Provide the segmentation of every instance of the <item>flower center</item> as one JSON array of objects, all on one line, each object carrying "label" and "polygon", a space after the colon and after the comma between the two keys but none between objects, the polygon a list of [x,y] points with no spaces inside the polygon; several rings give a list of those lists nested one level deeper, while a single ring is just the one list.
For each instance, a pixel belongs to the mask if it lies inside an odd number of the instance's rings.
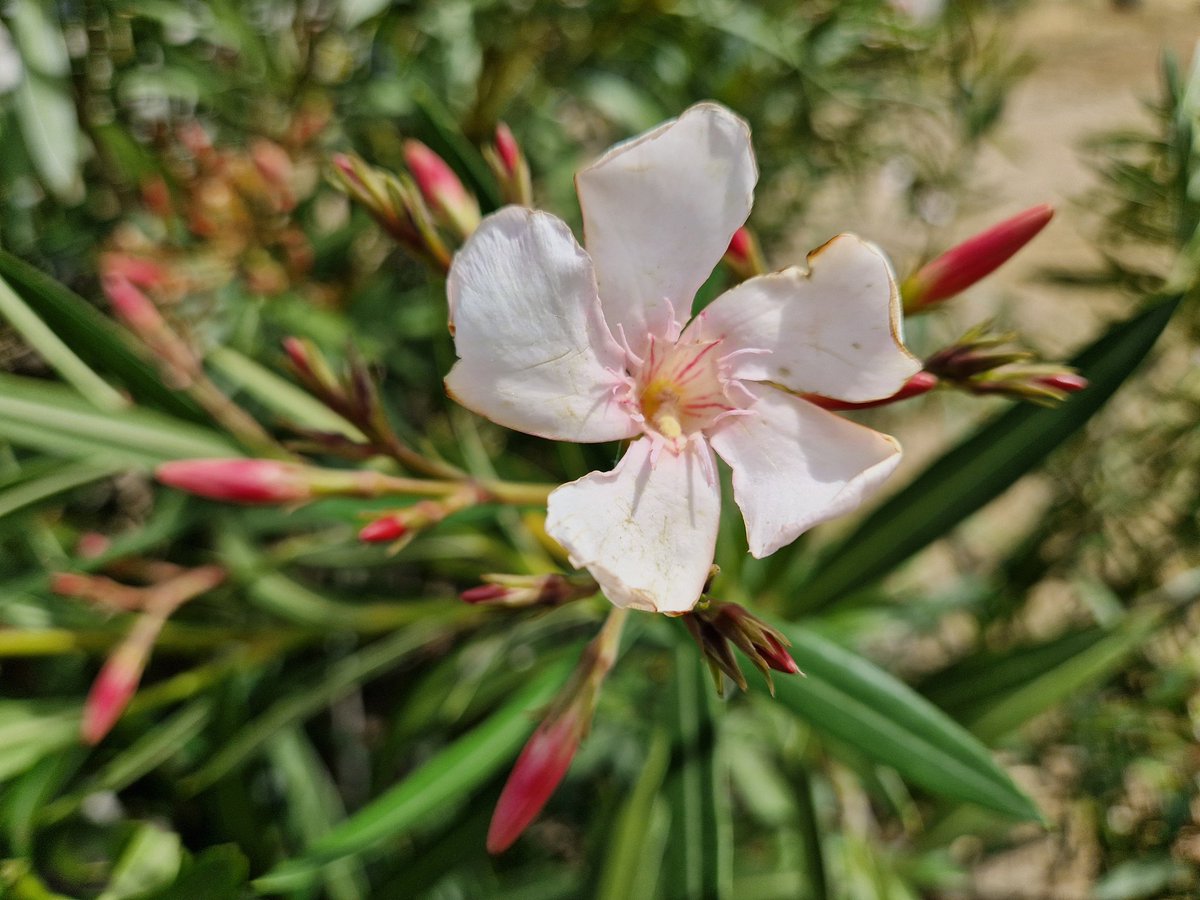
[{"label": "flower center", "polygon": [[672,345],[665,348],[656,342],[652,344],[638,384],[638,401],[646,429],[678,448],[693,434],[710,426],[719,415],[736,407],[727,396],[724,383],[719,371],[719,340]]}]

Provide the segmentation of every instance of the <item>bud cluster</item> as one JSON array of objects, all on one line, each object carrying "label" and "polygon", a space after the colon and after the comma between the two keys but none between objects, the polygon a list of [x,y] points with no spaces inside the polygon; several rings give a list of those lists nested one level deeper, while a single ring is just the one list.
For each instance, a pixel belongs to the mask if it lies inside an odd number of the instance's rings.
[{"label": "bud cluster", "polygon": [[[404,142],[403,153],[407,172],[397,174],[370,165],[352,154],[338,154],[333,157],[332,180],[348,195],[365,208],[387,234],[408,251],[438,271],[445,272],[449,268],[452,246],[459,244],[471,235],[481,220],[481,209],[478,201],[447,162],[422,142],[410,139]],[[483,156],[492,171],[505,202],[529,206],[532,201],[531,179],[527,160],[509,128],[502,123],[497,128],[494,145],[483,149]]]},{"label": "bud cluster", "polygon": [[732,650],[735,646],[762,672],[773,696],[774,691],[771,670],[792,674],[803,674],[787,650],[791,643],[782,633],[737,604],[715,601],[702,604],[680,618],[707,661],[712,672],[718,693],[723,695],[724,687],[723,675],[728,677],[743,691],[748,690],[748,683]]},{"label": "bud cluster", "polygon": [[935,353],[925,361],[925,371],[934,375],[942,382],[974,394],[997,394],[1047,405],[1053,405],[1087,386],[1087,380],[1070,367],[1061,364],[1038,361],[1032,352],[1015,345],[1016,335],[1009,333],[990,333],[985,323],[972,329],[954,344]]}]

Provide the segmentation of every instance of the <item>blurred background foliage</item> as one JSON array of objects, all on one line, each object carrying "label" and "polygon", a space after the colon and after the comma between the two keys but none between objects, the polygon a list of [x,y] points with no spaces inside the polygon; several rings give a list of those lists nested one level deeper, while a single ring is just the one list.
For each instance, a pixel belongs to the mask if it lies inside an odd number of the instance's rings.
[{"label": "blurred background foliage", "polygon": [[[1167,63],[1154,131],[1099,137],[1091,150],[1104,185],[1086,204],[1103,267],[1052,272],[1053,285],[1121,299],[1114,321],[1065,337],[1093,387],[1054,410],[938,394],[866,417],[927,448],[928,465],[876,509],[761,561],[749,560],[733,503],[726,503],[715,595],[746,604],[784,629],[807,676],[719,700],[677,623],[639,616],[570,776],[526,838],[499,860],[482,852],[488,819],[508,766],[601,615],[603,604],[576,604],[535,616],[475,609],[454,599],[487,572],[547,572],[558,566],[533,514],[484,506],[451,518],[392,556],[354,540],[364,503],[330,499],[296,510],[226,508],[154,487],[148,468],[165,459],[233,454],[248,445],[191,393],[171,390],[137,345],[103,314],[99,276],[132,256],[154,267],[154,301],[204,359],[211,380],[284,440],[339,426],[283,373],[282,337],[307,337],[336,360],[354,352],[371,367],[398,432],[483,477],[560,481],[612,463],[615,448],[549,444],[491,426],[445,400],[440,380],[453,360],[441,279],[403,253],[327,180],[329,154],[350,149],[378,166],[403,171],[403,139],[418,137],[451,163],[488,211],[500,197],[479,149],[505,120],[530,158],[538,203],[579,224],[571,176],[600,150],[710,97],[750,120],[762,176],[752,223],[769,250],[787,247],[810,213],[891,186],[894,214],[910,224],[898,247],[945,234],[959,206],[987,204],[974,163],[1028,62],[1010,40],[1011,3],[964,2],[922,11],[874,0],[737,3],[730,0],[213,2],[8,0],[0,22],[0,441],[0,891],[15,897],[617,897],[876,898],[1193,896],[1200,887],[1197,493],[1196,265],[1200,259],[1200,75]],[[105,572],[133,578],[160,561],[221,564],[230,579],[171,617],[128,714],[95,749],[79,742],[81,701],[132,618],[54,594],[50,572]],[[909,334],[918,353],[933,352],[946,326],[917,321]],[[1151,361],[1093,418],[1157,342]]]}]

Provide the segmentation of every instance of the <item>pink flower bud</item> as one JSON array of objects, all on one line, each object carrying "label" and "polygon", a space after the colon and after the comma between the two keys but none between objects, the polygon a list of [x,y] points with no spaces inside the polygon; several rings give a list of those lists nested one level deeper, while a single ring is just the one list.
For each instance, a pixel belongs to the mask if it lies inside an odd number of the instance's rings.
[{"label": "pink flower bud", "polygon": [[410,139],[404,143],[404,156],[408,167],[423,197],[433,211],[447,218],[463,238],[475,230],[480,220],[480,210],[476,201],[445,161],[421,142]]},{"label": "pink flower bud", "polygon": [[144,339],[148,336],[157,334],[166,327],[165,322],[154,303],[137,287],[124,271],[110,271],[102,278],[102,287],[110,302],[114,314],[133,332]]},{"label": "pink flower bud", "polygon": [[915,312],[953,296],[985,277],[1009,259],[1043,229],[1054,215],[1054,208],[1047,203],[1026,210],[962,242],[924,266],[905,281],[902,290],[906,312]]},{"label": "pink flower bud", "polygon": [[752,244],[752,238],[747,228],[744,225],[735,231],[725,254],[737,261],[748,261],[750,256]]},{"label": "pink flower bud", "polygon": [[495,136],[495,147],[499,158],[508,174],[513,177],[518,174],[521,158],[521,150],[509,127],[503,121],[497,124]]},{"label": "pink flower bud", "polygon": [[1084,390],[1090,384],[1085,377],[1071,372],[1062,372],[1034,379],[1036,383],[1047,388],[1069,394]]},{"label": "pink flower bud", "polygon": [[463,601],[472,604],[487,603],[506,598],[511,589],[497,584],[484,584],[462,591],[460,597]]},{"label": "pink flower bud", "polygon": [[409,527],[398,515],[389,515],[373,521],[360,530],[358,536],[361,541],[372,543],[382,543],[394,541],[399,539],[409,532]]},{"label": "pink flower bud", "polygon": [[782,642],[770,633],[766,633],[757,648],[761,657],[771,669],[788,674],[801,674],[801,670]]},{"label": "pink flower bud", "polygon": [[538,727],[523,749],[504,787],[490,823],[486,844],[488,853],[495,855],[507,850],[539,813],[564,777],[579,745],[586,723],[577,704],[573,704],[559,715],[550,717]]},{"label": "pink flower bud", "polygon": [[740,278],[744,280],[763,273],[765,266],[758,241],[748,227],[742,226],[734,232],[723,259],[726,265]]},{"label": "pink flower bud", "polygon": [[217,458],[174,461],[162,464],[155,471],[156,478],[162,483],[208,499],[247,504],[276,504],[296,502],[313,498],[313,490],[304,466],[266,459]]},{"label": "pink flower bud", "polygon": [[81,729],[81,737],[88,745],[95,745],[110,731],[125,710],[136,691],[146,662],[145,653],[130,644],[122,644],[105,663],[91,688],[85,701]]},{"label": "pink flower bud", "polygon": [[351,182],[357,184],[361,184],[361,180],[358,174],[353,161],[348,155],[341,153],[337,153],[332,156],[331,161],[332,165],[337,169]]},{"label": "pink flower bud", "polygon": [[871,408],[887,405],[926,393],[936,387],[939,382],[938,376],[930,372],[922,371],[910,377],[898,392],[888,397],[873,401],[853,402],[811,394],[805,395],[805,399],[814,404],[828,410],[836,411]]},{"label": "pink flower bud", "polygon": [[112,543],[110,538],[96,531],[88,531],[80,535],[76,543],[75,551],[78,556],[84,559],[94,559],[109,551]]}]

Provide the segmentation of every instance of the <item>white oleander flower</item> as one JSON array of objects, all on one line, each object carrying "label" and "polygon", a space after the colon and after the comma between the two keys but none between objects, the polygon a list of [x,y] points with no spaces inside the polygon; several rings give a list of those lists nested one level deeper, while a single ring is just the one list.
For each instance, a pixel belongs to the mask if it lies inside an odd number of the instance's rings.
[{"label": "white oleander flower", "polygon": [[703,102],[646,134],[616,146],[576,177],[588,250],[581,248],[564,222],[548,213],[509,206],[487,217],[454,258],[448,281],[451,325],[459,358],[445,382],[456,401],[501,425],[550,439],[579,442],[632,441],[612,472],[595,472],[558,488],[549,497],[546,531],[566,549],[573,564],[591,572],[612,603],[678,615],[698,601],[713,559],[721,499],[713,452],[732,468],[734,496],[745,520],[750,551],[756,558],[771,554],[810,527],[857,508],[896,467],[901,452],[895,440],[842,418],[796,396],[807,392],[857,403],[889,397],[921,366],[902,345],[899,296],[888,261],[876,247],[850,235],[839,235],[809,256],[809,271],[794,267],[749,279],[690,318],[692,301],[750,211],[757,172],[747,124],[722,106]]}]

